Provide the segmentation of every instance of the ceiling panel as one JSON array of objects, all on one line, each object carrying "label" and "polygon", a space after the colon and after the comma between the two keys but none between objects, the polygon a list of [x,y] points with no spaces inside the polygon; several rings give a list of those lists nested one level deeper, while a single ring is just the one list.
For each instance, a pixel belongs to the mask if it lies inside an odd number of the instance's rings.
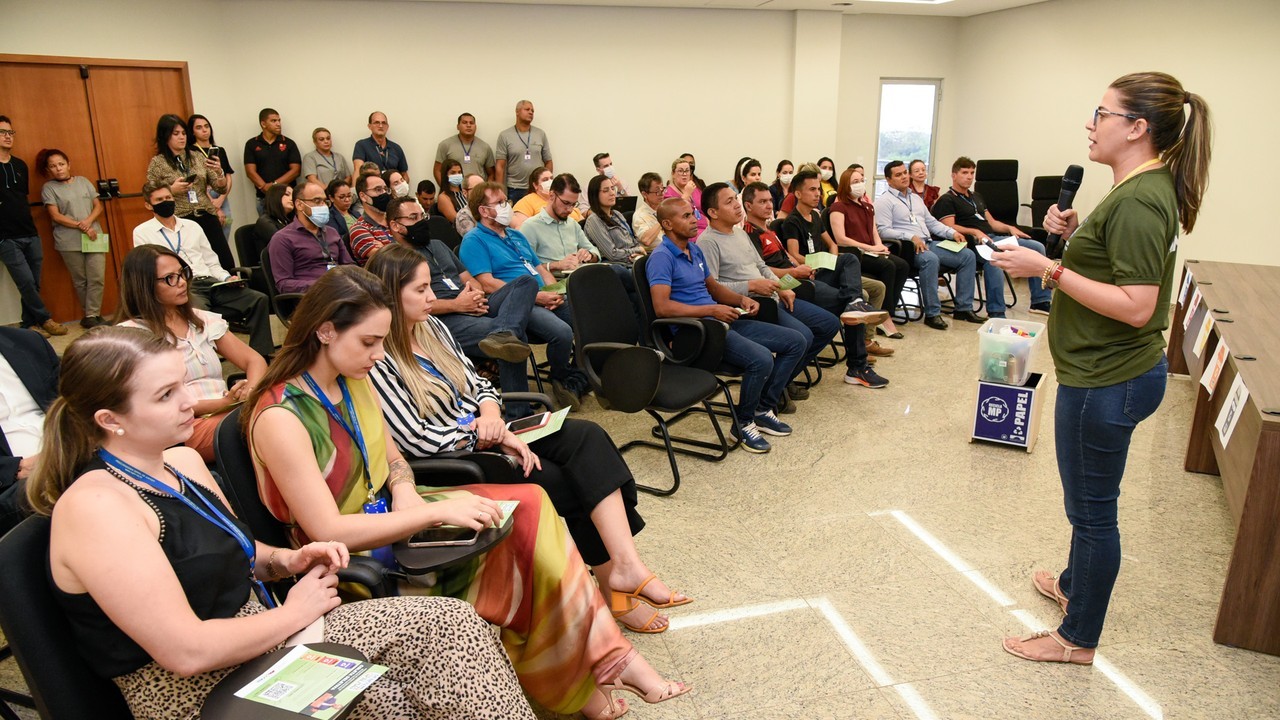
[{"label": "ceiling panel", "polygon": [[[622,7],[652,7],[698,9],[749,9],[769,11],[822,10],[852,14],[893,14],[950,17],[965,17],[1043,2],[1049,0],[950,0],[946,2],[884,2],[873,0],[849,0],[845,2],[833,2],[829,0],[558,0],[552,3],[541,0],[503,0],[505,4]],[[447,2],[473,4],[494,4],[489,0],[411,0],[419,2]]]}]

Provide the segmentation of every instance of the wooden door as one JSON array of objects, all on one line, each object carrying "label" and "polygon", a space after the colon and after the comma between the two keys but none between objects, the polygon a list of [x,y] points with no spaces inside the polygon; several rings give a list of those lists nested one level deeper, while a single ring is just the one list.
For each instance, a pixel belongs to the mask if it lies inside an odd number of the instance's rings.
[{"label": "wooden door", "polygon": [[[38,175],[33,160],[42,147],[57,147],[71,155],[72,172],[96,182],[101,179],[114,179],[119,183],[120,196],[104,201],[102,225],[111,238],[102,314],[106,316],[117,308],[119,272],[124,255],[132,248],[132,229],[152,216],[142,204],[141,191],[148,162],[155,153],[154,138],[156,122],[166,112],[188,117],[193,109],[186,63],[33,56],[0,55],[0,94],[19,134],[14,152],[31,166],[33,179]],[[60,256],[53,250],[51,226],[42,206],[33,212],[46,249],[41,294],[57,321],[78,320],[83,314]],[[33,180],[31,202],[39,204],[41,183]]]}]

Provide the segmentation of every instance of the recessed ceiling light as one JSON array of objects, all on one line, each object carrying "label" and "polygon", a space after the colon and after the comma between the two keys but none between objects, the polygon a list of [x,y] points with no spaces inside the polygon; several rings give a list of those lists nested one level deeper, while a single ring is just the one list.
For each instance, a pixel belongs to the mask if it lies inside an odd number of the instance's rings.
[{"label": "recessed ceiling light", "polygon": [[890,3],[913,4],[920,4],[937,5],[950,2],[953,0],[861,0],[864,2],[883,2]]}]

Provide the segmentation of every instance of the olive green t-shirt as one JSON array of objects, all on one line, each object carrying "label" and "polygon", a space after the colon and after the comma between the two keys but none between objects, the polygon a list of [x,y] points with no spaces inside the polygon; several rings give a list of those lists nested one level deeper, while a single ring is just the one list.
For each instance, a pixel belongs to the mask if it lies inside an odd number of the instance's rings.
[{"label": "olive green t-shirt", "polygon": [[1173,177],[1165,167],[1141,173],[1116,187],[1086,218],[1071,237],[1062,261],[1065,267],[1091,280],[1118,286],[1135,285],[1159,285],[1155,312],[1141,329],[1096,313],[1064,292],[1055,292],[1048,328],[1050,348],[1060,384],[1074,387],[1089,388],[1113,385],[1132,379],[1155,367],[1166,345],[1162,333],[1169,324],[1169,305],[1174,273],[1178,215]]}]

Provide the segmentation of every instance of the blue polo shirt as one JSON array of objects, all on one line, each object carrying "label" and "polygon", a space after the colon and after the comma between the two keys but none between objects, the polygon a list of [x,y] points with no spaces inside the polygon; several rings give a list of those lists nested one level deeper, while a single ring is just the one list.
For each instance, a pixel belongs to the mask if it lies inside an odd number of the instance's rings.
[{"label": "blue polo shirt", "polygon": [[684,253],[665,235],[658,248],[652,252],[646,267],[650,286],[661,285],[671,286],[670,300],[684,304],[698,306],[717,304],[706,287],[706,279],[710,276],[703,253],[695,243],[688,243],[689,254]]},{"label": "blue polo shirt", "polygon": [[353,159],[376,164],[382,170],[394,170],[404,173],[408,172],[408,166],[403,149],[396,142],[386,139],[386,148],[379,148],[374,138],[370,136],[356,142],[353,153]]},{"label": "blue polo shirt", "polygon": [[542,279],[536,269],[541,262],[530,246],[524,235],[517,230],[508,228],[504,237],[483,225],[476,225],[463,239],[459,249],[459,256],[466,268],[474,277],[487,272],[505,283],[524,275],[533,275],[541,286]]}]

